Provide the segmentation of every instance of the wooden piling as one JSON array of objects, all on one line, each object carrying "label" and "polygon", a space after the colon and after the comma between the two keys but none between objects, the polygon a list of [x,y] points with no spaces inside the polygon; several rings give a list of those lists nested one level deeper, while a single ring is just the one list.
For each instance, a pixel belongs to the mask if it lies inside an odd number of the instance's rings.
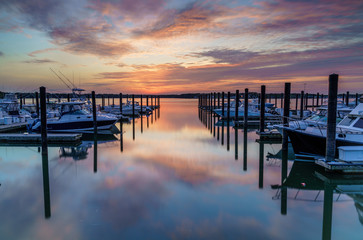
[{"label": "wooden piling", "polygon": [[358,101],[359,97],[358,98],[358,93],[356,93],[355,100],[355,105],[357,106],[358,105]]},{"label": "wooden piling", "polygon": [[37,117],[39,118],[40,117],[39,104],[39,99],[38,92],[35,93],[36,99],[36,109]]},{"label": "wooden piling", "polygon": [[222,103],[222,116],[223,118],[225,113],[225,109],[224,102],[225,94],[226,93],[222,92],[221,105]]},{"label": "wooden piling", "polygon": [[41,122],[41,137],[42,149],[42,153],[43,155],[47,155],[48,154],[47,145],[47,128],[46,109],[46,88],[42,86],[41,88],[40,86],[40,104]]},{"label": "wooden piling", "polygon": [[67,94],[67,102],[70,102],[70,94]]},{"label": "wooden piling", "polygon": [[[235,103],[235,121],[237,124],[238,120],[238,116],[239,104],[239,90],[236,90]],[[235,126],[237,127],[236,124]]]},{"label": "wooden piling", "polygon": [[92,91],[92,105],[93,121],[94,135],[97,135],[97,117],[96,102],[95,91]]},{"label": "wooden piling", "polygon": [[300,102],[300,119],[303,119],[304,117],[303,113],[304,111],[304,91],[301,91]]},{"label": "wooden piling", "polygon": [[247,128],[248,124],[248,97],[249,93],[248,88],[245,88],[244,99],[244,127]]},{"label": "wooden piling", "polygon": [[329,85],[328,106],[327,127],[326,148],[326,159],[325,157],[326,162],[329,162],[335,160],[336,138],[336,121],[337,101],[338,83],[338,79],[339,75],[337,74],[333,74],[329,75]]},{"label": "wooden piling", "polygon": [[260,133],[263,132],[264,132],[265,124],[265,89],[266,89],[265,85],[262,85],[261,88],[261,92],[260,97],[261,95],[260,113],[260,124],[259,129]]},{"label": "wooden piling", "polygon": [[123,106],[122,107],[123,100],[123,95],[121,92],[119,95],[119,105],[120,113],[122,116]]},{"label": "wooden piling", "polygon": [[347,91],[346,96],[346,106],[349,106],[349,101],[350,93],[351,92]]}]

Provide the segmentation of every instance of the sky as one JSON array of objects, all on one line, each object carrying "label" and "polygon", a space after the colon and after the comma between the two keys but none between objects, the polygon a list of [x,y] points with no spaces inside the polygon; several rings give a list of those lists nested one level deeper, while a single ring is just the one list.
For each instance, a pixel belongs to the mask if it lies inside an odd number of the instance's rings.
[{"label": "sky", "polygon": [[[117,93],[172,94],[242,90],[247,87],[252,91],[259,91],[261,85],[266,85],[266,92],[283,92],[284,82],[291,82],[293,92],[327,92],[329,74],[339,73],[339,92],[363,93],[363,0],[322,0],[318,1],[300,0],[231,1],[213,0],[199,1],[181,0],[77,0],[0,0],[0,91],[15,91],[30,92],[37,91],[40,86],[46,86],[48,92],[69,92],[68,86],[74,86],[101,93]],[[64,83],[56,75],[63,79]]]}]

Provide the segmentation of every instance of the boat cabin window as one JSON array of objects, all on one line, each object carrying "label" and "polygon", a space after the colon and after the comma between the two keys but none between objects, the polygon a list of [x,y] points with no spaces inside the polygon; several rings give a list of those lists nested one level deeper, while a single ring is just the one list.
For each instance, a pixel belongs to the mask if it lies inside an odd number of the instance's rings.
[{"label": "boat cabin window", "polygon": [[344,126],[350,126],[352,122],[357,118],[355,117],[346,117],[346,118],[342,120],[339,124],[339,125]]},{"label": "boat cabin window", "polygon": [[363,120],[361,117],[354,125],[354,127],[363,129]]}]

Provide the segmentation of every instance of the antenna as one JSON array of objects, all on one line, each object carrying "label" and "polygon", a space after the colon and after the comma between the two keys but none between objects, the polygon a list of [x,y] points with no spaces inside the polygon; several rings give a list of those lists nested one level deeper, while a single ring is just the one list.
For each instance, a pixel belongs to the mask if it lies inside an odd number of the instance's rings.
[{"label": "antenna", "polygon": [[73,89],[58,75],[51,67],[50,69],[63,83],[71,90]]},{"label": "antenna", "polygon": [[75,88],[77,87],[73,84],[75,83],[72,83],[60,70],[59,73],[65,78],[66,78],[67,81],[71,84],[73,88]]}]

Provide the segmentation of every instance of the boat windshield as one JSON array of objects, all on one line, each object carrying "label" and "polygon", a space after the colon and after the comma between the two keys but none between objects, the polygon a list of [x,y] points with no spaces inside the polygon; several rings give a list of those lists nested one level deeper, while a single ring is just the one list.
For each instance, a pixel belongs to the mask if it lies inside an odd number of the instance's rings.
[{"label": "boat windshield", "polygon": [[361,117],[354,125],[354,127],[363,129],[363,120]]},{"label": "boat windshield", "polygon": [[356,117],[352,117],[351,116],[347,117],[340,122],[339,125],[344,126],[350,126],[352,122],[356,119]]},{"label": "boat windshield", "polygon": [[88,111],[86,109],[82,108],[82,105],[80,104],[75,104],[73,105],[63,105],[61,109],[62,115],[65,114],[80,115],[84,115],[88,114]]}]

